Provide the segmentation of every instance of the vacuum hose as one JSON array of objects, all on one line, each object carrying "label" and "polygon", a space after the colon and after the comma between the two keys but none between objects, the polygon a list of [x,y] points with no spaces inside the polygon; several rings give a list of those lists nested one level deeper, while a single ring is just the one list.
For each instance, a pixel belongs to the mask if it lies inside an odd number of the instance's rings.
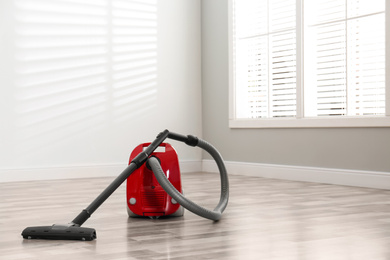
[{"label": "vacuum hose", "polygon": [[222,158],[220,154],[212,145],[205,141],[197,138],[197,143],[192,146],[197,146],[203,149],[209,153],[213,158],[216,162],[219,170],[221,182],[221,189],[220,200],[218,204],[214,209],[215,210],[210,210],[198,205],[190,200],[184,197],[170,182],[167,178],[163,171],[157,158],[153,157],[153,156],[148,159],[148,162],[153,171],[156,178],[159,183],[167,193],[181,205],[188,210],[202,217],[216,221],[220,219],[228,203],[229,193],[229,186],[227,172]]}]

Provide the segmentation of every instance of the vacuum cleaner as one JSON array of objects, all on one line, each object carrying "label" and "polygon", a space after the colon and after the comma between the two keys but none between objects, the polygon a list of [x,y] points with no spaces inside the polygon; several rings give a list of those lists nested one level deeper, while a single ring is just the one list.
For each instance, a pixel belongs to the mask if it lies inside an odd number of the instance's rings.
[{"label": "vacuum cleaner", "polygon": [[[201,139],[191,135],[182,135],[165,130],[158,134],[154,142],[141,144],[135,148],[131,154],[128,166],[89,206],[84,209],[69,224],[56,224],[49,226],[44,226],[28,227],[23,230],[21,235],[26,239],[80,240],[83,241],[90,241],[97,238],[95,228],[81,227],[89,218],[122,183],[127,180],[126,198],[127,204],[127,212],[130,217],[141,217],[158,218],[164,216],[182,216],[184,212],[184,208],[200,216],[217,222],[221,217],[223,212],[227,206],[229,197],[229,185],[227,172],[222,158],[219,152],[209,143]],[[216,207],[212,210],[207,209],[195,203],[183,196],[178,159],[177,155],[173,147],[169,144],[163,142],[168,138],[174,140],[183,142],[190,146],[202,148],[212,156],[218,167],[220,175],[221,185],[220,200]]]}]

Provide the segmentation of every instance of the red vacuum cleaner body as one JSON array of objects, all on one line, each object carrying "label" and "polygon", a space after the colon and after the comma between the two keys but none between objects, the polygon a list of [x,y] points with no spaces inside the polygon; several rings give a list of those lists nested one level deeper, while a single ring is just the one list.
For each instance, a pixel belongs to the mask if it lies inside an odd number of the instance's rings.
[{"label": "red vacuum cleaner body", "polygon": [[[145,163],[133,172],[127,179],[127,210],[130,217],[148,217],[155,218],[163,216],[182,216],[184,212],[183,207],[170,197],[159,184],[152,171],[148,165]],[[166,176],[173,186],[182,194],[182,190],[181,177],[177,153],[171,145],[167,143],[161,143],[157,149],[150,155],[156,157],[157,157]],[[130,164],[135,157],[150,145],[150,143],[144,143],[137,146],[131,153],[129,163]]]}]

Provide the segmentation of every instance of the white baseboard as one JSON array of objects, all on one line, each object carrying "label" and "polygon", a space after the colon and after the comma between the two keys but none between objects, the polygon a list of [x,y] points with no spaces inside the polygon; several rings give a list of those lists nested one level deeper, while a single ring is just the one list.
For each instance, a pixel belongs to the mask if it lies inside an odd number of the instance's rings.
[{"label": "white baseboard", "polygon": [[[229,174],[239,175],[254,176],[269,178],[289,180],[311,182],[332,184],[383,189],[390,189],[390,172],[363,171],[357,170],[334,169],[328,168],[306,167],[280,165],[253,163],[238,162],[226,161],[225,165]],[[204,172],[217,172],[218,170],[214,160],[203,160],[202,164]]]},{"label": "white baseboard", "polygon": [[[117,176],[126,168],[127,164],[111,164],[109,165],[81,165],[73,166],[53,167],[31,168],[0,169],[0,182],[30,181],[37,180],[46,180],[65,179],[88,178]],[[181,172],[200,172],[202,169],[202,161],[180,161],[180,166]]]},{"label": "white baseboard", "polygon": [[[323,168],[280,165],[226,161],[225,164],[229,174],[261,177],[277,179],[311,182],[333,184],[382,189],[390,189],[390,172],[385,172],[365,171]],[[14,169],[0,169],[0,182],[28,181],[35,180],[72,179],[79,178],[112,177],[118,176],[125,168],[126,164],[111,164],[109,165],[98,165],[76,166],[36,168]],[[182,173],[193,172],[218,172],[217,166],[213,160],[205,160],[201,161],[180,161],[180,168]]]},{"label": "white baseboard", "polygon": [[25,168],[3,169],[0,170],[0,182],[28,181],[37,180],[45,180],[66,179],[87,178],[100,177],[115,176],[125,169],[126,165],[113,164],[109,165],[92,165],[84,166],[80,165],[74,166],[51,167],[33,168]]},{"label": "white baseboard", "polygon": [[181,161],[179,162],[180,166],[180,170],[182,173],[197,172],[201,172],[202,170],[202,161],[200,160],[196,161]]}]

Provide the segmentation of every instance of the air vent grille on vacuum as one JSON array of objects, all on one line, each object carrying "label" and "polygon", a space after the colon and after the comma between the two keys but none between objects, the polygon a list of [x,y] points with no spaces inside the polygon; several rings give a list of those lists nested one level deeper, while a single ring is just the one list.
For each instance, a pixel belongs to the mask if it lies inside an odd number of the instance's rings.
[{"label": "air vent grille on vacuum", "polygon": [[165,204],[165,192],[163,191],[159,191],[155,192],[143,192],[142,195],[142,201],[144,206],[147,207],[163,207]]}]

